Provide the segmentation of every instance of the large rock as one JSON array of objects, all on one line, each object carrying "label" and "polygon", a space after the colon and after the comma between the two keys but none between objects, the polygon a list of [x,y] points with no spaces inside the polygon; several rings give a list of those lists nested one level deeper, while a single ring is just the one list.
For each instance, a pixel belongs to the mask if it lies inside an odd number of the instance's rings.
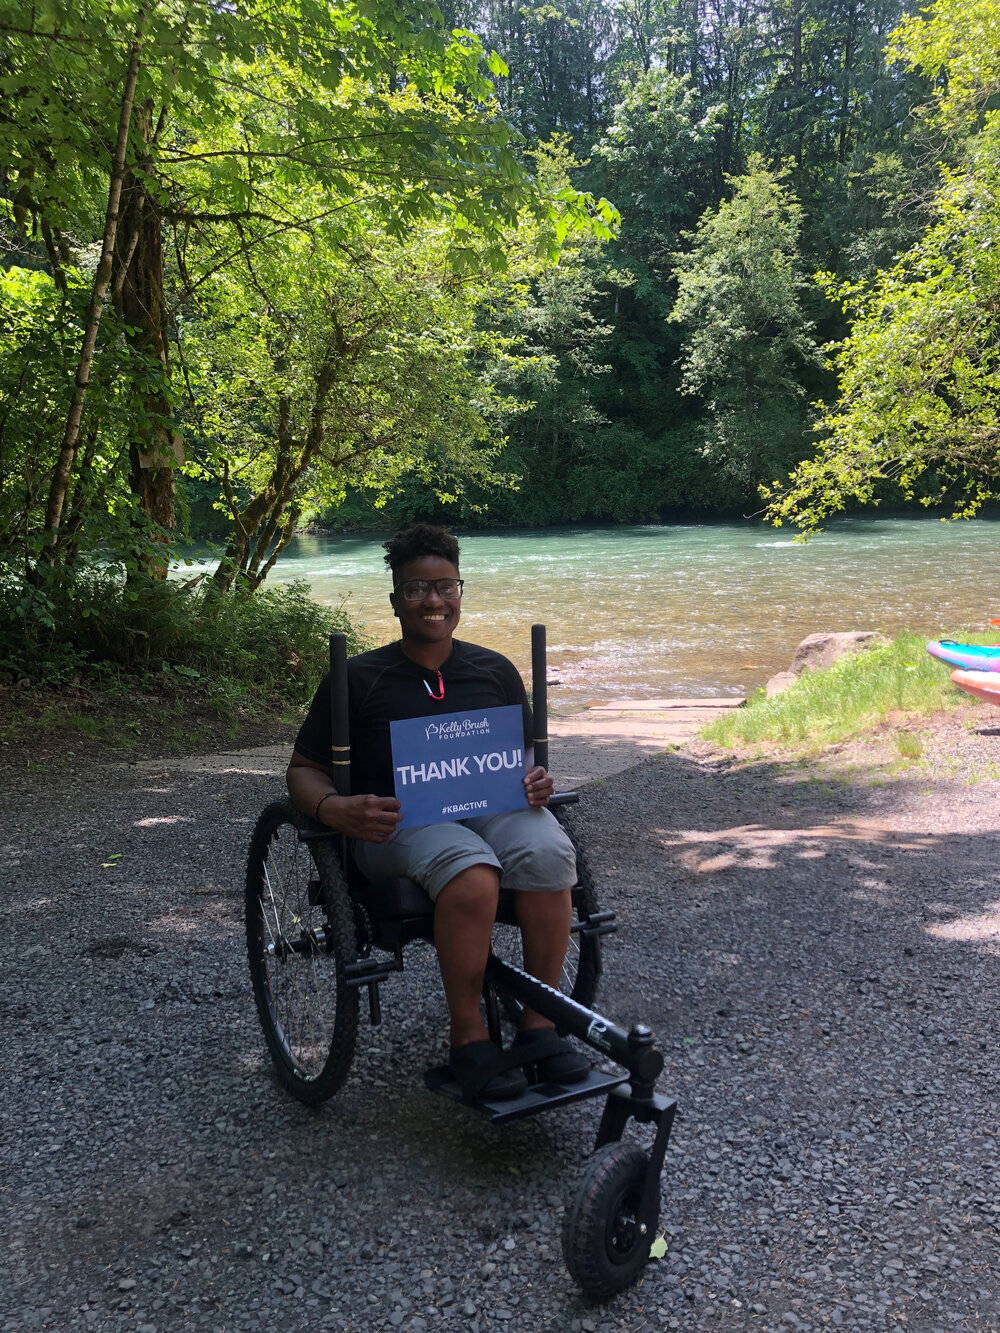
[{"label": "large rock", "polygon": [[799,644],[790,668],[771,677],[764,686],[766,697],[770,699],[788,689],[804,671],[828,667],[841,657],[852,652],[857,652],[888,641],[883,634],[872,631],[852,631],[846,632],[815,633],[809,636]]},{"label": "large rock", "polygon": [[829,667],[842,656],[888,642],[884,635],[873,631],[851,631],[847,632],[815,633],[808,636],[798,645],[790,670],[796,677],[805,671]]},{"label": "large rock", "polygon": [[772,698],[789,688],[798,679],[797,674],[791,671],[782,671],[768,679],[764,687],[766,699]]}]

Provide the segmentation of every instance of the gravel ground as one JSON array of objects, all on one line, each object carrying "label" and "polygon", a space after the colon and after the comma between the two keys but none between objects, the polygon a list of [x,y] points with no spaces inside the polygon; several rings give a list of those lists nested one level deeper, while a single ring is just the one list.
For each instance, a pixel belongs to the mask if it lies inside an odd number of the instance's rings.
[{"label": "gravel ground", "polygon": [[479,1330],[842,1329],[980,1330],[1000,1328],[996,1025],[1000,913],[995,877],[1000,734],[953,719],[924,737],[925,762],[888,777],[866,759],[846,781],[843,754],[813,765],[734,764],[687,750],[651,760],[589,790],[580,816],[606,904],[619,911],[620,933],[609,942],[601,1007],[612,1017],[650,1021],[669,1059],[661,1084],[682,1106],[664,1175],[662,1224],[670,1249],[632,1291],[601,1308],[578,1297],[559,1256],[561,1206],[596,1127],[595,1103],[497,1129],[423,1089],[419,1072],[441,1058],[444,1014],[429,950],[413,948],[405,975],[384,986],[385,1026],[363,1034],[348,1086],[318,1114],[292,1103],[269,1076],[244,967],[239,879],[254,813],[277,792],[273,777],[87,765],[55,775],[17,771],[9,781],[3,905],[11,947],[0,1005],[4,1035],[3,1215],[8,1245],[0,1294],[0,1329],[181,1330]]}]

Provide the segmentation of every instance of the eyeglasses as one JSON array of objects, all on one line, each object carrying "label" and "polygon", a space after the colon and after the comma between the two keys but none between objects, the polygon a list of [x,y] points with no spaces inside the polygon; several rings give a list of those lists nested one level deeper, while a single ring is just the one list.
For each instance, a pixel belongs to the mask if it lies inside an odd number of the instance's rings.
[{"label": "eyeglasses", "polygon": [[406,602],[419,602],[426,597],[432,587],[439,597],[447,601],[456,601],[461,598],[465,580],[452,578],[441,578],[434,580],[411,580],[397,586],[395,590]]}]

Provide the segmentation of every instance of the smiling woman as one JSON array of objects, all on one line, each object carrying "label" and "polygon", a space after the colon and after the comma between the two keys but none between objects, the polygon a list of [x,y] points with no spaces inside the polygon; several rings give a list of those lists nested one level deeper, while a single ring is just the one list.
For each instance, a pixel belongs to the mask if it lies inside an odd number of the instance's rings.
[{"label": "smiling woman", "polygon": [[[501,708],[519,707],[525,757],[533,734],[524,685],[513,663],[494,651],[454,640],[463,592],[457,539],[442,528],[419,524],[398,533],[384,545],[394,584],[389,601],[400,624],[401,640],[349,659],[348,670],[352,796],[334,789],[329,679],[322,683],[299,734],[288,772],[288,790],[299,809],[349,837],[350,855],[368,879],[407,877],[420,885],[435,904],[435,942],[450,1018],[450,1069],[463,1091],[476,1089],[489,1098],[518,1097],[528,1086],[521,1068],[503,1067],[500,1052],[489,1037],[479,1008],[500,886],[514,891],[526,969],[558,989],[568,943],[576,865],[571,841],[546,806],[554,784],[545,770],[536,764],[523,773],[523,807],[449,822],[403,826],[405,812],[397,796],[391,744],[391,725],[414,719]],[[525,1008],[516,1041],[551,1080],[575,1082],[587,1076],[588,1062],[549,1032],[545,1055],[538,1048],[539,1033],[553,1027],[550,1021]]]}]

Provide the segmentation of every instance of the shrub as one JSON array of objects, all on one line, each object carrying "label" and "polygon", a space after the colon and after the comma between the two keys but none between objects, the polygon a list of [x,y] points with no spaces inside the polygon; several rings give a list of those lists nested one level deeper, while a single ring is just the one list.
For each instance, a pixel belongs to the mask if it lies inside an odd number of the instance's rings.
[{"label": "shrub", "polygon": [[172,582],[124,582],[115,570],[90,569],[43,590],[28,588],[13,577],[0,578],[0,673],[36,683],[58,685],[76,676],[98,681],[140,679],[144,686],[197,687],[223,704],[227,694],[243,695],[255,691],[296,704],[309,697],[328,662],[328,635],[336,629],[347,634],[349,653],[367,646],[343,609],[324,607],[311,599],[306,583],[289,583],[251,594],[239,589],[223,596],[210,585],[191,589]]}]

